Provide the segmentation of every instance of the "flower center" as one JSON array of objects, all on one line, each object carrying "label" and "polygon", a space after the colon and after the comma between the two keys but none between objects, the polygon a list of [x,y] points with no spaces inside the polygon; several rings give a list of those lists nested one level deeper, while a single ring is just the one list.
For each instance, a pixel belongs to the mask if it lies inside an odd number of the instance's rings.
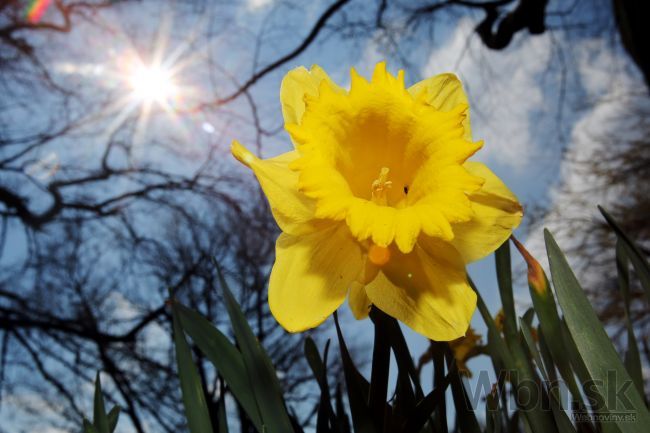
[{"label": "flower center", "polygon": [[392,188],[392,182],[388,180],[389,168],[383,166],[380,171],[379,176],[376,180],[373,181],[371,186],[372,202],[373,202],[379,205],[386,206],[387,204],[387,193],[388,189]]}]

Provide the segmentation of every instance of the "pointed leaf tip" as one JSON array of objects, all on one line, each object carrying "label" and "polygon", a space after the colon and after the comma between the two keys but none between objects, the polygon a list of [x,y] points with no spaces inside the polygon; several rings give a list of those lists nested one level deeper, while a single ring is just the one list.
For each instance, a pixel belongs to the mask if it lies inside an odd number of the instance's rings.
[{"label": "pointed leaf tip", "polygon": [[528,281],[530,286],[540,295],[544,295],[548,289],[548,281],[544,271],[541,265],[517,239],[513,236],[510,237],[512,241],[526,262],[528,270]]}]

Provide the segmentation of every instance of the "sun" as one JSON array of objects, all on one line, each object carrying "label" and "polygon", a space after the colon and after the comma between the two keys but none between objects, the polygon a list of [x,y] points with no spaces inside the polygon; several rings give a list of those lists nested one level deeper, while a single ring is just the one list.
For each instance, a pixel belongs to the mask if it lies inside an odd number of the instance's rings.
[{"label": "sun", "polygon": [[175,98],[178,94],[178,88],[174,82],[172,72],[168,69],[161,66],[148,65],[141,65],[131,70],[128,78],[128,82],[132,90],[132,93],[135,98],[146,103],[156,102],[162,104],[167,103]]}]

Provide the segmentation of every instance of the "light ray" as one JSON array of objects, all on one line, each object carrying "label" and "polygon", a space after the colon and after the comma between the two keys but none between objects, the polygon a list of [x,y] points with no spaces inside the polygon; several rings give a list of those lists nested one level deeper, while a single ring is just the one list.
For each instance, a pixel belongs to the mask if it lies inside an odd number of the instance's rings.
[{"label": "light ray", "polygon": [[[155,33],[150,49],[143,53],[121,27],[127,23],[111,21],[108,26],[114,36],[111,46],[102,47],[109,61],[102,64],[102,74],[93,76],[87,73],[83,75],[97,79],[101,85],[123,95],[102,108],[92,117],[109,119],[105,125],[104,137],[108,140],[123,126],[132,121],[134,127],[131,131],[131,144],[136,147],[147,139],[148,133],[159,114],[167,117],[160,125],[156,122],[156,131],[179,133],[184,137],[191,137],[193,127],[201,130],[202,124],[195,118],[195,114],[184,108],[199,94],[187,81],[190,76],[196,80],[197,75],[193,69],[204,57],[205,46],[195,46],[208,22],[208,14],[203,16],[180,38],[172,38],[174,16],[170,13],[162,13],[161,23]],[[64,65],[60,68],[67,74],[82,74],[86,69]]]}]

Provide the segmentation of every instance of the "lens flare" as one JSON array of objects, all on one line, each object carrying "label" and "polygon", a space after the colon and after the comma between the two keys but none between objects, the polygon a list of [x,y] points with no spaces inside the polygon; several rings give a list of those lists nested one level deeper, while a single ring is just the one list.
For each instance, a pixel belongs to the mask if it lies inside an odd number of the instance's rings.
[{"label": "lens flare", "polygon": [[132,89],[134,97],[144,102],[152,102],[165,103],[177,96],[178,90],[174,82],[170,71],[160,66],[141,66],[134,69],[129,76],[129,83]]},{"label": "lens flare", "polygon": [[39,22],[46,11],[52,2],[51,0],[32,0],[27,8],[26,14],[27,20],[31,23],[35,23]]}]

